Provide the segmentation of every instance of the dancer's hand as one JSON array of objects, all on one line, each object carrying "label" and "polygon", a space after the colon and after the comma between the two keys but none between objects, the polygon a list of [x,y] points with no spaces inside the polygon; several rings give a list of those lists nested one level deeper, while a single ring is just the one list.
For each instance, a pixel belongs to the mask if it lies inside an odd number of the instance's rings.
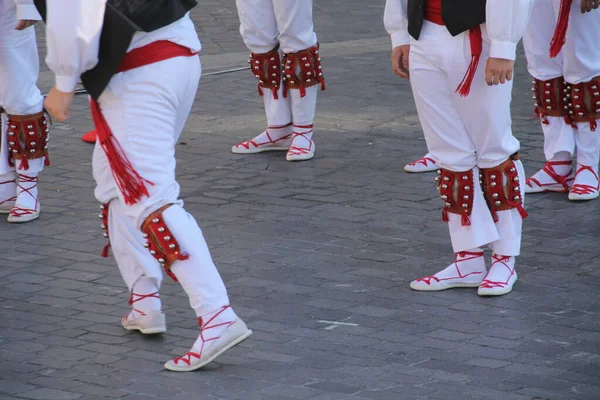
[{"label": "dancer's hand", "polygon": [[17,26],[16,24],[15,30],[23,30],[33,25],[39,21],[33,20],[19,20]]},{"label": "dancer's hand", "polygon": [[486,64],[485,75],[485,80],[489,86],[503,84],[508,81],[512,80],[514,67],[514,61],[512,60],[497,58],[489,57]]},{"label": "dancer's hand", "polygon": [[62,92],[57,89],[54,86],[50,91],[44,102],[44,105],[46,109],[50,114],[55,119],[60,122],[66,121],[70,116],[70,107],[72,103],[74,95],[74,92]]},{"label": "dancer's hand", "polygon": [[394,48],[392,52],[391,58],[392,66],[394,73],[404,79],[409,79],[409,59],[410,45],[402,45]]},{"label": "dancer's hand", "polygon": [[593,8],[594,9],[598,9],[600,6],[600,0],[581,0],[580,6],[581,10],[582,13],[589,12],[591,12]]}]

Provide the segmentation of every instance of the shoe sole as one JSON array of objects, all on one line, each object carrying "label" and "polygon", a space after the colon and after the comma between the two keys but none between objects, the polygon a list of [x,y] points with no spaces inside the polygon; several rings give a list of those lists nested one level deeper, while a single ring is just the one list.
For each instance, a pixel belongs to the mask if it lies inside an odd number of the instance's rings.
[{"label": "shoe sole", "polygon": [[255,154],[270,151],[285,151],[289,150],[289,146],[287,147],[274,147],[258,149],[259,148],[252,150],[246,150],[240,151],[237,149],[232,148],[231,151],[235,154]]},{"label": "shoe sole", "polygon": [[201,368],[213,361],[225,352],[235,346],[241,343],[251,336],[253,332],[250,329],[222,349],[220,351],[204,362],[193,367],[178,367],[170,365],[167,363],[165,363],[164,368],[171,371],[178,372],[191,372]]},{"label": "shoe sole", "polygon": [[411,285],[410,286],[411,289],[417,291],[439,291],[456,288],[478,288],[480,285],[480,283],[473,283],[471,284],[457,284],[448,286],[440,287],[434,287],[430,286],[422,288],[416,288]]},{"label": "shoe sole", "polygon": [[597,194],[589,196],[585,195],[572,195],[570,194],[568,198],[572,201],[583,201],[592,200],[598,198],[600,195],[600,193],[595,193]]},{"label": "shoe sole", "polygon": [[39,218],[40,214],[38,212],[37,214],[33,214],[22,217],[13,217],[9,215],[7,219],[8,222],[13,223],[23,223],[31,221]]},{"label": "shoe sole", "polygon": [[138,326],[131,326],[127,327],[123,324],[124,329],[128,330],[129,331],[138,331],[142,333],[143,334],[148,334],[146,335],[152,334],[165,333],[167,329],[166,327],[154,328],[150,328],[144,329]]},{"label": "shoe sole", "polygon": [[513,289],[514,285],[517,281],[518,280],[518,276],[515,271],[515,279],[512,285],[508,287],[499,289],[483,289],[478,290],[478,295],[483,297],[488,296],[499,296],[504,295],[510,293]]},{"label": "shoe sole", "polygon": [[433,172],[438,170],[440,168],[436,166],[435,168],[431,169],[425,169],[413,170],[409,168],[405,167],[404,170],[405,172],[412,173],[420,173]]},{"label": "shoe sole", "polygon": [[550,189],[546,188],[530,188],[526,187],[525,189],[525,193],[527,194],[544,193],[568,193],[566,192],[568,191],[563,188]]}]

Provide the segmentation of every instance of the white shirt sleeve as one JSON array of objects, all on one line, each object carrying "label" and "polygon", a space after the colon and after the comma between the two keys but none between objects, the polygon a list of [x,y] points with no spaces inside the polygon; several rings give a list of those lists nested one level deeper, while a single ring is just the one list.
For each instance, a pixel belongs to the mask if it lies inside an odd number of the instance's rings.
[{"label": "white shirt sleeve", "polygon": [[82,73],[93,68],[98,62],[98,56],[100,36],[102,29],[106,4],[106,0],[47,0],[47,16],[46,20],[47,48],[46,63],[56,76],[55,87],[62,92],[73,92]]},{"label": "white shirt sleeve", "polygon": [[33,20],[37,21],[42,19],[35,6],[33,3],[33,0],[14,0],[16,6],[17,18],[19,20]]},{"label": "white shirt sleeve", "polygon": [[407,6],[407,0],[386,0],[384,15],[384,24],[385,28],[391,37],[392,43],[392,47],[394,48],[401,45],[405,45],[410,43],[410,39],[408,31]]},{"label": "white shirt sleeve", "polygon": [[535,0],[488,0],[486,6],[486,25],[491,41],[490,57],[515,60],[516,56],[516,47],[524,32],[529,21],[533,4]]}]

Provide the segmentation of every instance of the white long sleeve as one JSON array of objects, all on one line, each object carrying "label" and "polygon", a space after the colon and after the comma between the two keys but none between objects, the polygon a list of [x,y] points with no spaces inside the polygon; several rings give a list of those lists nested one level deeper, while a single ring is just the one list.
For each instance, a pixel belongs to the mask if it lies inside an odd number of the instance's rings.
[{"label": "white long sleeve", "polygon": [[33,20],[38,21],[42,19],[35,6],[33,3],[33,0],[14,0],[16,6],[17,18],[19,20]]},{"label": "white long sleeve", "polygon": [[406,10],[407,10],[407,0],[386,0],[384,15],[384,24],[385,28],[391,37],[392,43],[392,47],[394,48],[401,45],[405,45],[410,43],[410,39],[408,31],[408,22]]},{"label": "white long sleeve", "polygon": [[516,47],[524,32],[529,21],[533,5],[535,0],[488,0],[486,6],[486,26],[491,40],[490,57],[515,60],[516,56]]},{"label": "white long sleeve", "polygon": [[46,63],[56,76],[55,84],[57,89],[64,92],[73,92],[82,73],[94,67],[98,62],[98,56],[100,36],[102,29],[106,4],[106,0],[47,0],[47,16],[46,20],[47,46],[47,52]]}]

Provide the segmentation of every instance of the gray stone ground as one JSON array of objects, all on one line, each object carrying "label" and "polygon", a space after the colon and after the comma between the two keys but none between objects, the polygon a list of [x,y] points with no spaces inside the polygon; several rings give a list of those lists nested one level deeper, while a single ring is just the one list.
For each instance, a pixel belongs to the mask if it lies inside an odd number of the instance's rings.
[{"label": "gray stone ground", "polygon": [[[262,130],[264,118],[253,78],[246,71],[203,78],[195,107],[178,148],[179,176],[187,206],[199,221],[230,291],[233,305],[254,331],[253,337],[202,371],[184,374],[163,371],[162,362],[187,350],[197,335],[194,316],[180,287],[167,281],[162,292],[170,330],[165,334],[149,338],[122,330],[118,322],[127,310],[127,293],[112,259],[98,256],[104,242],[99,229],[90,166],[92,147],[78,140],[91,126],[85,96],[78,96],[70,123],[54,125],[51,168],[44,172],[41,185],[43,215],[38,221],[23,225],[0,224],[0,399],[254,399],[559,400],[600,399],[600,334],[598,288],[600,284],[600,201],[575,204],[559,193],[529,196],[522,256],[518,259],[519,279],[511,295],[483,300],[472,289],[420,294],[408,289],[409,280],[449,264],[452,254],[431,175],[404,174],[402,166],[426,151],[408,84],[392,76],[388,63],[389,44],[382,26],[383,1],[317,0],[315,6],[316,25],[324,46],[328,90],[321,94],[317,122],[317,157],[311,162],[287,164],[282,153],[239,157],[228,152],[231,145]],[[205,46],[204,64],[208,72],[244,65],[246,53],[238,34],[234,0],[210,0],[197,7],[193,15]],[[522,141],[522,156],[530,174],[543,164],[541,133],[532,119],[528,77],[520,57],[513,104],[515,133]],[[40,81],[45,91],[50,87],[50,76],[45,68]]]}]

